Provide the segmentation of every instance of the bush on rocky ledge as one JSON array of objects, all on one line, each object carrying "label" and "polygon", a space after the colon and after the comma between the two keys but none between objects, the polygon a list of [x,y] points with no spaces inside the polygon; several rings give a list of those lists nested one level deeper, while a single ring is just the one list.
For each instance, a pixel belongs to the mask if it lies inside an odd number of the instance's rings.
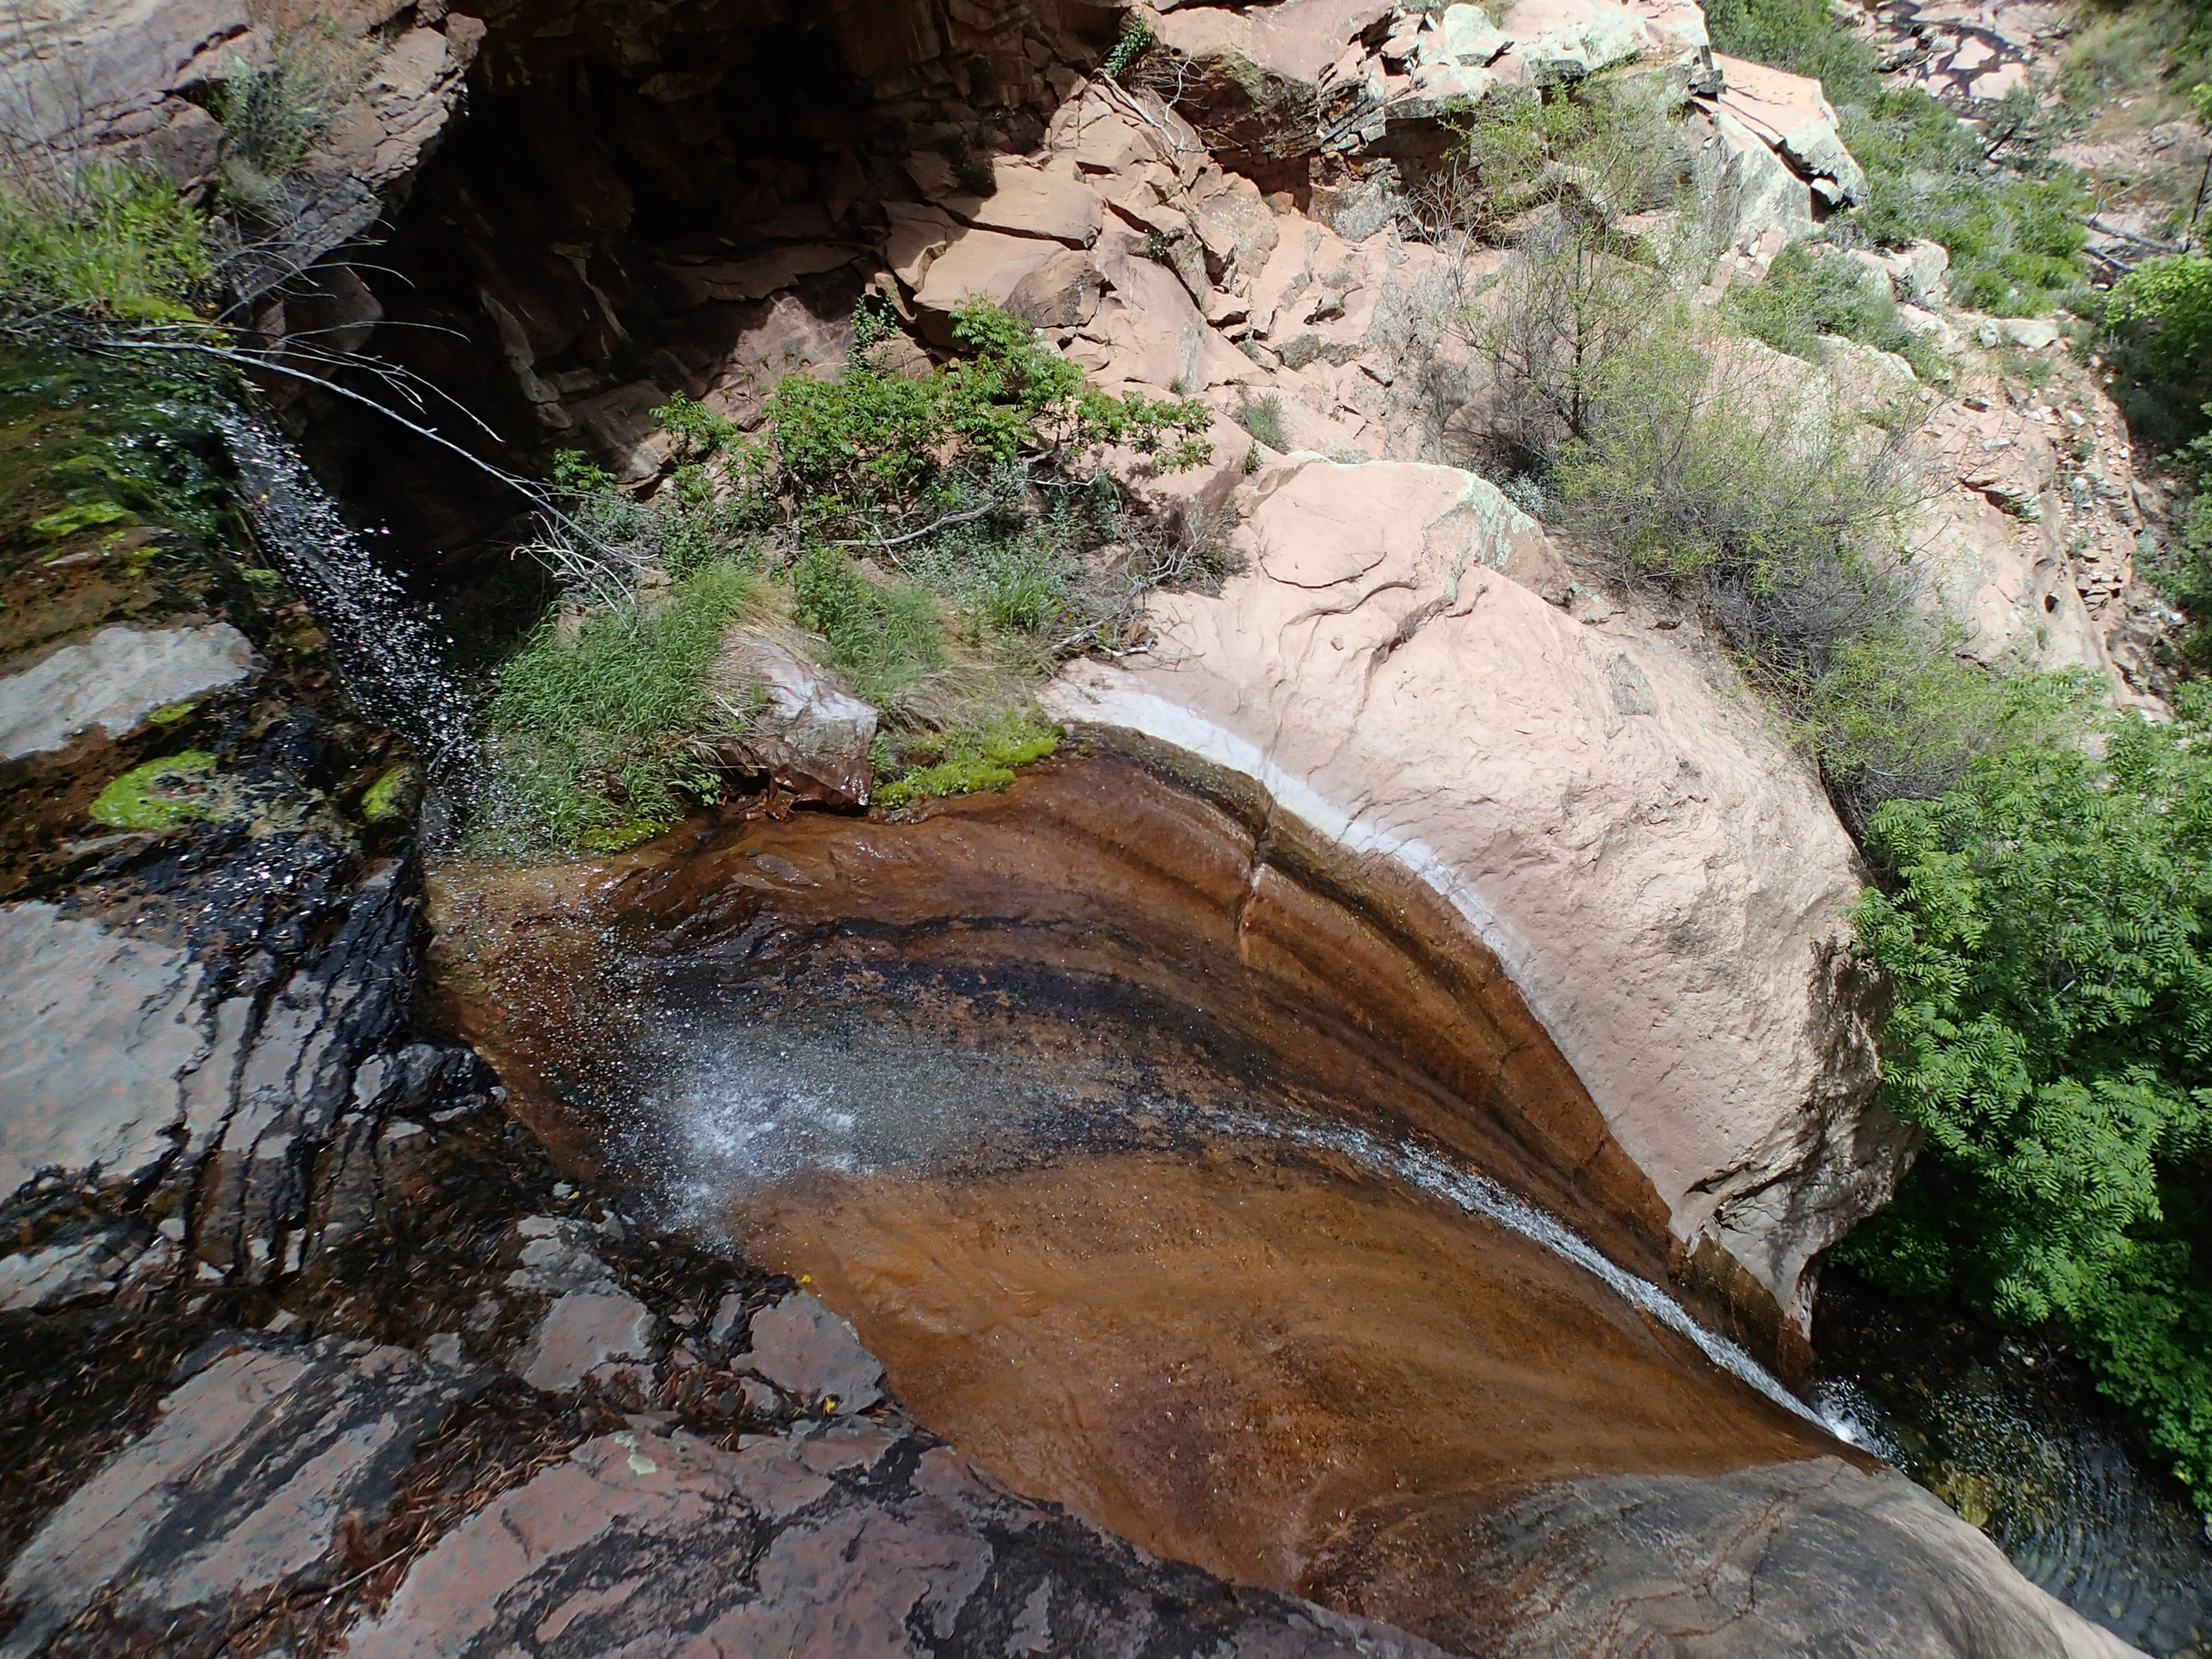
[{"label": "bush on rocky ledge", "polygon": [[1863,954],[1888,978],[1894,998],[1885,1034],[1884,1102],[1929,1137],[1920,1163],[1896,1200],[1842,1246],[1841,1256],[1904,1294],[1947,1294],[2012,1325],[2064,1320],[2106,1393],[2138,1413],[2152,1442],[2212,1510],[2212,1218],[2201,1161],[2212,1146],[2212,695],[2185,692],[2175,724],[2156,726],[2131,714],[2111,726],[2101,760],[2077,742],[2022,744],[1980,762],[1939,800],[1893,802],[1873,815],[1865,844],[1891,878],[1856,915]]},{"label": "bush on rocky ledge", "polygon": [[2002,118],[1971,127],[1944,103],[1918,90],[1885,85],[1873,46],[1819,0],[1715,0],[1705,11],[1715,50],[1818,79],[1839,115],[1841,136],[1868,177],[1867,199],[1829,220],[1825,234],[1839,244],[1901,247],[1921,237],[1941,243],[1949,253],[1951,294],[1960,303],[2002,316],[2036,316],[2087,284],[2082,253],[2089,196],[2080,173],[2047,157],[2054,119],[2026,88],[2008,98]]},{"label": "bush on rocky ledge", "polygon": [[[749,434],[703,404],[680,396],[656,412],[678,456],[666,484],[643,502],[576,455],[563,458],[554,478],[567,503],[541,549],[569,588],[567,606],[501,674],[491,711],[502,753],[491,816],[519,802],[560,844],[626,842],[668,827],[687,803],[716,797],[721,782],[695,741],[711,710],[703,687],[719,633],[744,605],[810,632],[816,657],[882,714],[878,800],[895,807],[926,796],[1006,787],[1011,768],[1052,751],[1053,732],[1029,710],[1030,686],[1072,654],[1128,641],[1144,593],[1164,581],[1205,580],[1221,574],[1219,540],[1202,525],[1160,525],[1128,503],[1102,463],[1110,449],[1173,472],[1204,459],[1210,413],[1195,401],[1107,396],[1000,307],[973,302],[955,316],[956,357],[940,366],[919,364],[881,306],[862,302],[850,359],[835,379],[788,376],[766,398],[760,429]],[[726,594],[741,572],[746,588],[709,617],[704,595]]]}]

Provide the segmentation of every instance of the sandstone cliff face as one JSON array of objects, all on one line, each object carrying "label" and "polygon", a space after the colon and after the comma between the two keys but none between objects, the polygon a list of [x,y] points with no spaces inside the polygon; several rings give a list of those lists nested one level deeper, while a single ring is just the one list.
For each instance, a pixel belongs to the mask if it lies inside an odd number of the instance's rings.
[{"label": "sandstone cliff face", "polygon": [[1812,774],[1719,662],[1677,629],[1620,611],[1576,618],[1524,584],[1545,580],[1540,532],[1486,482],[1442,466],[1293,458],[1258,478],[1240,542],[1248,566],[1216,597],[1182,594],[1156,603],[1157,649],[1124,664],[1073,666],[1048,702],[1070,724],[1133,730],[1255,777],[1286,811],[1364,856],[1409,869],[1444,894],[1498,954],[1626,1150],[1656,1186],[1685,1247],[1712,1240],[1744,1263],[1793,1323],[1809,1315],[1808,1262],[1887,1192],[1908,1141],[1866,1104],[1875,1056],[1853,1002],[1842,912],[1860,887],[1853,850]]}]

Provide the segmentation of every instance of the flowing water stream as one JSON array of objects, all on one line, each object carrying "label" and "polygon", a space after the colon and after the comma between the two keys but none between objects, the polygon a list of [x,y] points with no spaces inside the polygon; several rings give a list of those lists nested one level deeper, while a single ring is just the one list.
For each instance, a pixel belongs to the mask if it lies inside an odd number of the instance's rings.
[{"label": "flowing water stream", "polygon": [[403,734],[434,772],[462,767],[472,752],[473,713],[470,700],[447,669],[450,644],[404,594],[286,439],[243,411],[219,412],[215,421],[240,477],[241,496],[260,546],[312,609],[333,643],[350,689],[365,711]]}]

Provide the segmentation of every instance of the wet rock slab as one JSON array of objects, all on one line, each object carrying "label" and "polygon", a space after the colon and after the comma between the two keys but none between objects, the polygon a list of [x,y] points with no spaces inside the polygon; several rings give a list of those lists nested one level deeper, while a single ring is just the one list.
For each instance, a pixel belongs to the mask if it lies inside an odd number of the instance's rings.
[{"label": "wet rock slab", "polygon": [[1823,1459],[1745,1470],[1723,1477],[1629,1475],[1550,1483],[1451,1529],[1409,1526],[1366,1558],[1390,1563],[1358,1583],[1336,1581],[1321,1593],[1382,1617],[1403,1617],[1425,1597],[1415,1563],[1448,1559],[1475,1589],[1440,1621],[1432,1604],[1425,1609],[1431,1632],[1463,1651],[1599,1659],[1663,1655],[1671,1659],[1734,1659],[1735,1655],[1802,1655],[1839,1659],[1940,1655],[1945,1659],[2124,1659],[2139,1651],[2023,1581],[1995,1545],[1896,1471]]},{"label": "wet rock slab", "polygon": [[787,1436],[749,1437],[732,1450],[681,1432],[625,1432],[595,1439],[459,1527],[418,1564],[384,1613],[353,1635],[349,1651],[359,1659],[490,1659],[493,1655],[569,1659],[611,1654],[768,1655],[844,1659],[914,1655],[1314,1655],[1427,1656],[1440,1651],[1415,1639],[1266,1594],[1230,1590],[1194,1570],[1152,1562],[1066,1517],[1007,1495],[949,1448],[897,1427],[852,1422]]},{"label": "wet rock slab", "polygon": [[159,1421],[65,1502],[14,1559],[0,1588],[12,1625],[0,1648],[7,1659],[29,1659],[58,1631],[95,1607],[126,1623],[156,1628],[219,1617],[233,1601],[295,1582],[334,1563],[342,1522],[380,1509],[417,1442],[466,1392],[464,1379],[401,1348],[329,1342],[302,1349],[243,1348],[215,1358],[165,1399]]}]

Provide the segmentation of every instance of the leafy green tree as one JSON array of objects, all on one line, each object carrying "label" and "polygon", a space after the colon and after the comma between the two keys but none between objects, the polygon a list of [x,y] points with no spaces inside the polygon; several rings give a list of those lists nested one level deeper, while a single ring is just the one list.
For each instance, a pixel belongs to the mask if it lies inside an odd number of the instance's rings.
[{"label": "leafy green tree", "polygon": [[2106,320],[2116,326],[2140,328],[2146,366],[2154,374],[2173,380],[2194,380],[2212,367],[2212,257],[2183,255],[2148,260],[2114,283],[2106,308]]},{"label": "leafy green tree", "polygon": [[1990,756],[1938,800],[1891,802],[1873,815],[1865,842],[1894,882],[1863,901],[1856,918],[1862,949],[1895,991],[1886,1032],[1885,1102],[1928,1136],[1922,1161],[1895,1202],[1847,1241],[1843,1256],[1903,1294],[1948,1294],[2009,1323],[2069,1322],[2107,1393],[2139,1411],[2149,1437],[2212,1506],[2212,1291],[2196,1252],[2203,1241],[2200,1158],[2212,1133],[2212,694],[2185,695],[2178,720],[2165,726],[2127,715],[2105,733],[2102,758],[2075,744],[2020,746]]}]

